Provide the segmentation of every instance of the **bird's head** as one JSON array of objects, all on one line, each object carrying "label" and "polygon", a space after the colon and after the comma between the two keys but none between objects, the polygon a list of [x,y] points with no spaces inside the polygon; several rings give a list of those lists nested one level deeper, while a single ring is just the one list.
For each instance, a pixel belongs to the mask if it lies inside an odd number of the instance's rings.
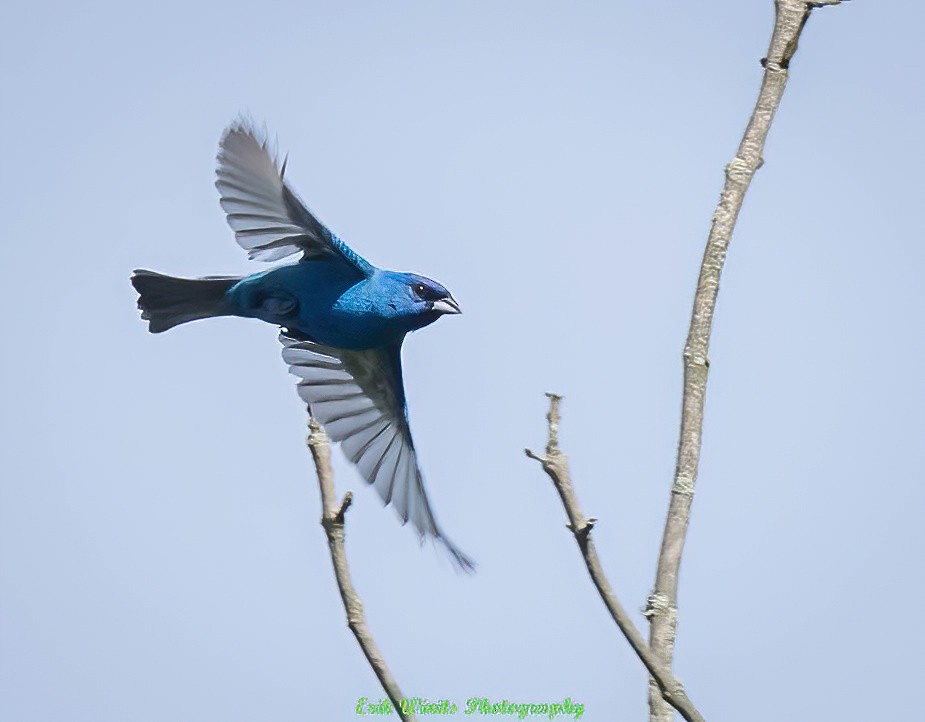
[{"label": "bird's head", "polygon": [[420,313],[433,313],[437,315],[452,314],[461,314],[460,306],[445,287],[434,280],[415,274],[404,274],[407,279],[407,286],[410,292],[410,296],[416,310]]},{"label": "bird's head", "polygon": [[389,305],[395,315],[403,318],[408,324],[410,330],[425,327],[443,315],[461,313],[460,307],[449,291],[441,284],[431,279],[413,273],[391,273],[388,281],[390,301]]}]

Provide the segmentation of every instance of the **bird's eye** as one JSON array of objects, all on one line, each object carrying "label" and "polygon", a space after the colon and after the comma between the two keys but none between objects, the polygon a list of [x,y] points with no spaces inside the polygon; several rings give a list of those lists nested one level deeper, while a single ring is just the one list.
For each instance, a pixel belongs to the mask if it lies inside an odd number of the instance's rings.
[{"label": "bird's eye", "polygon": [[424,298],[428,290],[426,286],[422,283],[418,283],[413,286],[413,290],[416,295],[421,298]]}]

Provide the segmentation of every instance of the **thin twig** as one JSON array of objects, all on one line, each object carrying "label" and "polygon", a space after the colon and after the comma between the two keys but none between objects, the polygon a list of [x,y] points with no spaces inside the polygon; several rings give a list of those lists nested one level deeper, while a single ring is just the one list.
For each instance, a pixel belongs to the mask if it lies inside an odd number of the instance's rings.
[{"label": "thin twig", "polygon": [[342,502],[338,504],[333,478],[330,456],[330,442],[324,430],[314,418],[310,418],[307,442],[312,454],[317,472],[322,503],[322,525],[326,533],[335,575],[346,613],[348,625],[401,720],[413,722],[416,718],[413,714],[403,711],[401,703],[403,696],[367,626],[362,604],[350,576],[345,549],[345,514],[352,502],[352,492],[347,491]]},{"label": "thin twig", "polygon": [[[764,77],[756,104],[735,157],[725,168],[726,180],[715,212],[704,255],[694,301],[690,328],[683,354],[684,378],[680,438],[674,479],[656,576],[655,587],[649,598],[646,613],[650,621],[650,646],[662,664],[671,668],[677,626],[677,594],[679,570],[699,463],[705,395],[709,363],[708,356],[709,342],[720,278],[734,226],[753,175],[763,162],[763,150],[766,138],[786,85],[789,66],[805,23],[814,7],[837,4],[842,0],[775,0],[775,23],[766,59],[762,61]],[[673,711],[665,704],[658,680],[650,680],[649,698],[650,722],[670,722]]]},{"label": "thin twig", "polygon": [[680,681],[674,677],[670,669],[661,663],[646,643],[645,639],[619,601],[604,573],[590,534],[596,520],[585,518],[579,506],[570,475],[567,457],[560,451],[558,443],[559,407],[562,396],[547,393],[550,403],[548,415],[548,436],[545,456],[541,456],[528,449],[524,449],[527,456],[538,461],[553,483],[560,496],[569,520],[567,526],[573,534],[586,564],[589,574],[609,612],[617,625],[658,685],[662,696],[681,713],[687,722],[703,722],[703,718],[687,695]]}]

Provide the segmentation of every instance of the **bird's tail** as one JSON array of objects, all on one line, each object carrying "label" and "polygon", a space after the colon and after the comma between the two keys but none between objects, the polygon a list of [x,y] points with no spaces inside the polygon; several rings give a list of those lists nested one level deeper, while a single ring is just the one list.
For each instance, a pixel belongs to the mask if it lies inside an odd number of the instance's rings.
[{"label": "bird's tail", "polygon": [[131,279],[132,284],[139,294],[138,306],[142,313],[142,318],[149,321],[149,332],[160,333],[180,324],[194,320],[226,315],[230,315],[232,311],[226,298],[226,293],[240,278],[222,277],[195,279],[186,279],[173,277],[146,270],[135,270]]}]

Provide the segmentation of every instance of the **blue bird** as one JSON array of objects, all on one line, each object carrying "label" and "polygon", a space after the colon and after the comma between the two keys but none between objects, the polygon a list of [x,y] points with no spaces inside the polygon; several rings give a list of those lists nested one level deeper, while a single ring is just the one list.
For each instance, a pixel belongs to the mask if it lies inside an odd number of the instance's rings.
[{"label": "blue bird", "polygon": [[471,572],[475,564],[446,538],[436,520],[427,497],[410,430],[401,367],[401,346],[407,333],[431,324],[444,314],[460,314],[460,307],[445,286],[423,276],[379,269],[360,256],[329,230],[304,205],[284,180],[286,161],[281,166],[270,152],[266,138],[242,121],[227,128],[220,142],[216,183],[222,207],[238,242],[253,260],[274,261],[301,252],[300,261],[243,277],[176,278],[145,270],[136,270],[131,280],[139,295],[138,305],[153,334],[190,321],[221,316],[256,318],[281,327],[282,356],[299,379],[297,392],[333,440],[337,441],[368,483],[374,486],[386,505],[391,504],[405,524],[410,519],[421,541],[428,536],[442,543],[458,567]]}]

